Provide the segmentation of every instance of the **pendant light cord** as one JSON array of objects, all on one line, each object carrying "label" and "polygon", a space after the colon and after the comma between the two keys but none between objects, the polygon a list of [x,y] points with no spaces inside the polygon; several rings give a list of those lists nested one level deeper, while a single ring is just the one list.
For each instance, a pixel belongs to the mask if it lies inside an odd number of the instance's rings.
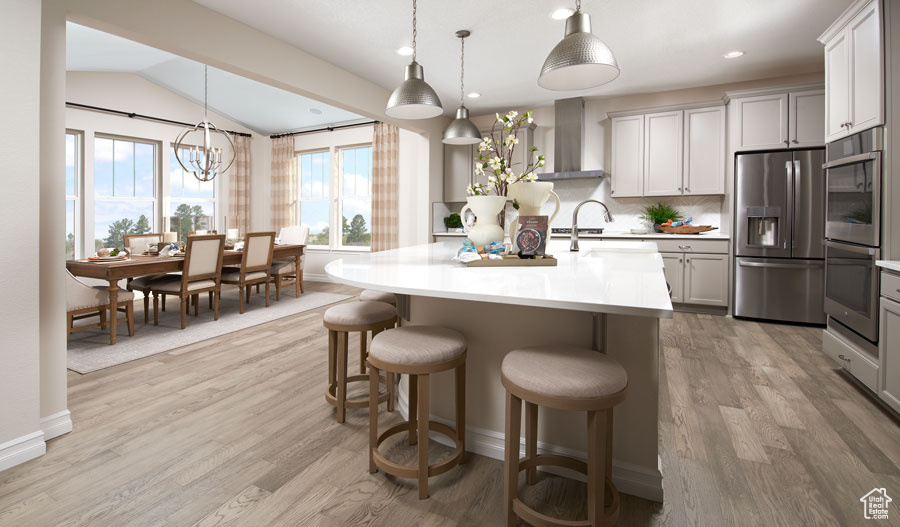
[{"label": "pendant light cord", "polygon": [[204,121],[208,121],[208,65],[204,65]]},{"label": "pendant light cord", "polygon": [[413,52],[412,55],[412,62],[416,62],[416,56],[417,58],[416,49],[416,43],[417,31],[416,22],[417,8],[417,4],[416,0],[413,0],[413,31],[412,48]]},{"label": "pendant light cord", "polygon": [[576,0],[576,12],[580,12],[581,10],[581,0]]},{"label": "pendant light cord", "polygon": [[460,86],[460,106],[464,106],[464,47],[465,37],[461,37],[461,63]]}]

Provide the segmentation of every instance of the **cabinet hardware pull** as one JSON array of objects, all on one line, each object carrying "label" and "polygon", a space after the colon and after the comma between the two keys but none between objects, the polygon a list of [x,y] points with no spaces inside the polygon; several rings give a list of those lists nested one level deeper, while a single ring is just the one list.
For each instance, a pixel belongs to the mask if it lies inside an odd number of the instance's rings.
[{"label": "cabinet hardware pull", "polygon": [[793,138],[792,143],[797,144],[798,144],[798,142],[795,138],[794,140]]},{"label": "cabinet hardware pull", "polygon": [[784,143],[787,146],[789,146],[789,141],[787,140],[785,140]]},{"label": "cabinet hardware pull", "polygon": [[683,250],[692,248],[691,247],[691,245],[678,245],[678,248]]},{"label": "cabinet hardware pull", "polygon": [[900,293],[900,288],[899,288],[895,291],[898,293]]},{"label": "cabinet hardware pull", "polygon": [[686,187],[683,189],[687,192],[688,192],[691,190],[687,187]]},{"label": "cabinet hardware pull", "polygon": [[849,357],[848,359],[844,354],[840,354],[839,353],[838,358],[847,362],[851,362],[850,361]]}]

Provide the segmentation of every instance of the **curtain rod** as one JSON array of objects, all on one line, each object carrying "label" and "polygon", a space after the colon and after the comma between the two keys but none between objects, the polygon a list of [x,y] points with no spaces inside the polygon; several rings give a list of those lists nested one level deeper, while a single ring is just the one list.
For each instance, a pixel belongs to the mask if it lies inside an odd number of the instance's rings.
[{"label": "curtain rod", "polygon": [[[70,102],[66,102],[66,106],[81,109],[96,111],[129,117],[139,119],[157,122],[184,127],[193,127],[197,123],[193,124],[167,119],[149,116],[132,112],[128,112],[100,107],[77,103]],[[238,136],[253,137],[248,133],[240,132],[229,130],[223,130],[230,134]]]},{"label": "curtain rod", "polygon": [[300,135],[311,133],[316,133],[325,131],[329,131],[329,132],[340,129],[356,127],[367,126],[381,123],[381,121],[373,120],[371,121],[333,126],[327,126],[319,128],[286,133],[276,134],[270,135],[270,139],[274,139],[284,137]]}]

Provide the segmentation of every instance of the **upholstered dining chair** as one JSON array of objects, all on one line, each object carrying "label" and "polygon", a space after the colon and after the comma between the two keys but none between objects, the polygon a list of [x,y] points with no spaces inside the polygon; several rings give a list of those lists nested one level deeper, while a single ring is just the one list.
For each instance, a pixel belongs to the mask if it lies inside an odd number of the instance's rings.
[{"label": "upholstered dining chair", "polygon": [[220,282],[224,252],[225,235],[212,235],[197,235],[188,237],[185,249],[184,264],[181,276],[169,275],[150,282],[149,287],[153,295],[154,313],[154,325],[158,325],[158,295],[163,294],[177,296],[181,299],[181,329],[186,328],[186,318],[189,301],[193,298],[195,316],[199,307],[199,294],[212,292],[214,296],[214,319],[218,321],[218,310],[221,288]]},{"label": "upholstered dining chair", "polygon": [[[66,271],[67,336],[67,340],[73,332],[98,327],[105,330],[108,324],[117,324],[120,320],[117,315],[113,320],[106,320],[109,307],[109,296],[107,286],[90,286],[80,281],[68,271]],[[124,312],[130,336],[134,336],[133,305],[134,294],[127,291],[119,291],[115,313]],[[99,321],[95,323],[74,326],[75,321],[87,318],[99,315]]]},{"label": "upholstered dining chair", "polygon": [[239,289],[239,312],[243,315],[245,300],[249,304],[250,296],[250,289],[252,285],[265,284],[266,307],[269,307],[270,281],[270,271],[274,246],[275,232],[266,232],[246,233],[240,269],[228,268],[222,272],[221,283],[237,285]]},{"label": "upholstered dining chair", "polygon": [[[148,244],[157,244],[163,242],[163,235],[160,233],[147,233],[143,234],[126,234],[123,238],[125,249],[131,254],[142,254],[147,248]],[[156,274],[137,277],[131,277],[127,279],[126,288],[129,291],[139,291],[143,293],[144,303],[144,323],[148,323],[149,311],[149,290],[148,285],[150,281],[164,277],[164,274]],[[163,310],[165,310],[165,297],[163,297]]]},{"label": "upholstered dining chair", "polygon": [[[295,294],[298,298],[304,290],[302,281],[303,279],[303,268],[305,261],[305,254],[300,257],[300,262],[294,262],[295,258],[283,260],[277,260],[273,262],[271,270],[272,281],[275,283],[276,295],[276,301],[280,300],[280,294],[283,286],[293,283],[295,287]],[[279,241],[284,244],[293,245],[306,245],[310,229],[309,225],[294,226],[284,227],[280,230],[279,237]]]}]

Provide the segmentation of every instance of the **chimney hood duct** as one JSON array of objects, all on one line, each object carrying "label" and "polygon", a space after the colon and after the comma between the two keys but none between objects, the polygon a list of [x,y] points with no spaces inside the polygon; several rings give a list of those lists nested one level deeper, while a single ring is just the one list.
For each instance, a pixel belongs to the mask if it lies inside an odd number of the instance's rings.
[{"label": "chimney hood duct", "polygon": [[604,178],[608,174],[603,170],[583,170],[584,144],[584,102],[581,97],[557,100],[554,102],[555,116],[554,141],[554,172],[538,174],[538,180],[545,181],[552,181],[574,179]]}]

